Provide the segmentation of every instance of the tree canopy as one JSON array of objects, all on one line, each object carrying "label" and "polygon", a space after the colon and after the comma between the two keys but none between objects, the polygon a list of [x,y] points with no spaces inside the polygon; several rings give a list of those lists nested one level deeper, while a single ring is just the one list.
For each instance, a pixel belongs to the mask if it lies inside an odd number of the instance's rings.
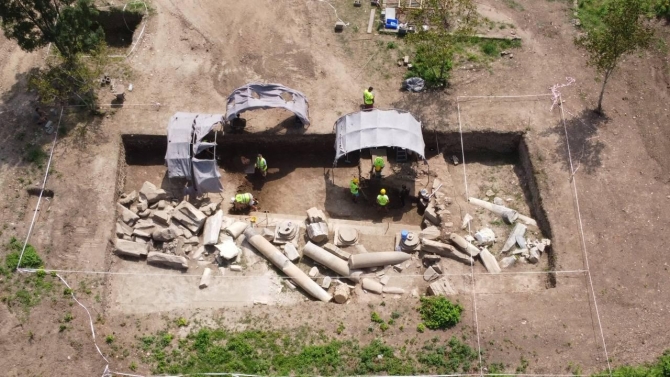
[{"label": "tree canopy", "polygon": [[104,39],[104,32],[95,20],[98,12],[91,0],[0,0],[0,22],[5,35],[10,39],[16,40],[20,47],[27,51],[33,51],[50,43],[54,44],[62,56],[68,59],[72,58],[78,53],[89,52],[96,49]]},{"label": "tree canopy", "polygon": [[606,85],[611,74],[620,62],[622,57],[639,49],[648,48],[654,32],[647,24],[645,19],[646,7],[644,3],[638,0],[610,0],[605,6],[601,24],[597,26],[589,26],[585,34],[575,40],[576,44],[586,50],[589,56],[588,64],[594,67],[598,73],[603,75],[602,88],[600,94],[596,111],[602,114],[602,102]]}]

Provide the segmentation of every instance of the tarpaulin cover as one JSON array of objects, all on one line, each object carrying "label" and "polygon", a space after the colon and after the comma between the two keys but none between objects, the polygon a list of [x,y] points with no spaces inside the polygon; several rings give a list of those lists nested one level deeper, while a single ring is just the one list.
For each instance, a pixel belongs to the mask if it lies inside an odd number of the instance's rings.
[{"label": "tarpaulin cover", "polygon": [[220,180],[221,176],[218,170],[216,160],[203,160],[192,158],[193,168],[193,176],[196,183],[196,188],[198,192],[223,192],[223,187]]},{"label": "tarpaulin cover", "polygon": [[[220,175],[216,161],[215,154],[216,143],[201,141],[219,123],[223,120],[223,114],[205,114],[183,113],[173,114],[168,124],[168,143],[166,157],[169,178],[186,178],[192,181],[197,191],[201,193],[210,192],[223,192],[223,187],[220,181]],[[193,156],[209,148],[212,149],[213,158],[209,160],[198,159]]]},{"label": "tarpaulin cover", "polygon": [[223,122],[223,114],[198,114],[195,119],[194,130],[194,153],[196,154],[203,150],[200,145],[203,138],[218,124]]},{"label": "tarpaulin cover", "polygon": [[171,117],[168,125],[167,136],[168,144],[165,158],[168,166],[168,176],[171,178],[191,178],[191,173],[190,150],[194,120],[198,114],[178,112]]},{"label": "tarpaulin cover", "polygon": [[336,139],[335,146],[336,152],[335,161],[346,154],[355,151],[367,148],[384,147],[395,147],[407,149],[413,151],[425,159],[425,144],[423,139],[421,123],[408,112],[397,110],[386,110],[374,109],[369,111],[364,111],[348,114],[338,119],[335,124],[336,132]]},{"label": "tarpaulin cover", "polygon": [[[304,125],[309,125],[308,112],[308,102],[304,94],[300,92],[284,86],[280,84],[273,84],[251,83],[239,88],[235,89],[232,94],[228,97],[227,106],[226,120],[231,121],[237,114],[248,110],[278,108],[283,108],[292,112],[301,120]],[[285,97],[291,97],[288,101],[281,97],[283,93]]]}]

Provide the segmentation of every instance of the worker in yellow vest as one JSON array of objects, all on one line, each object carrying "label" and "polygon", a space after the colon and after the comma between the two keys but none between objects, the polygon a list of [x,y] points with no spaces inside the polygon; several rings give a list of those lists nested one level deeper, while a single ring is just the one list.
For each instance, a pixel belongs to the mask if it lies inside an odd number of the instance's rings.
[{"label": "worker in yellow vest", "polygon": [[268,166],[267,168],[267,163],[265,159],[263,158],[262,154],[258,153],[257,158],[255,165],[255,169],[261,173],[262,177],[266,177]]},{"label": "worker in yellow vest", "polygon": [[373,169],[374,173],[377,178],[381,178],[382,176],[382,171],[385,166],[385,163],[383,158],[379,156],[376,156],[373,162]]},{"label": "worker in yellow vest", "polygon": [[352,195],[353,200],[356,204],[358,202],[358,198],[360,194],[359,179],[357,178],[353,178],[350,183],[350,191]]},{"label": "worker in yellow vest", "polygon": [[388,210],[389,198],[386,194],[386,190],[382,188],[380,191],[380,193],[377,197],[377,204],[380,210],[381,209]]},{"label": "worker in yellow vest", "polygon": [[231,199],[231,204],[233,204],[233,209],[236,211],[240,211],[245,210],[249,208],[253,210],[253,211],[257,211],[257,207],[258,201],[254,199],[253,195],[250,193],[243,193],[241,194],[236,194],[236,196]]},{"label": "worker in yellow vest", "polygon": [[373,87],[370,86],[366,91],[365,89],[363,95],[364,105],[364,109],[372,109],[374,105],[374,99],[375,97],[373,93]]}]

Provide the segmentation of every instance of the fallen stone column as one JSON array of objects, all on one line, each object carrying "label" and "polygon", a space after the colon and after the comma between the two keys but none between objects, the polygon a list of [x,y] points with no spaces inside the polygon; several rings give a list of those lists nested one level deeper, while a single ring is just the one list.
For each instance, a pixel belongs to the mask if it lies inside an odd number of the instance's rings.
[{"label": "fallen stone column", "polygon": [[349,262],[349,269],[358,269],[391,265],[395,265],[403,262],[411,258],[411,255],[403,252],[391,251],[393,252],[376,252],[351,255]]},{"label": "fallen stone column", "polygon": [[241,221],[236,221],[224,230],[224,234],[225,233],[234,238],[234,239],[241,235],[247,228],[248,227],[248,223]]},{"label": "fallen stone column", "polygon": [[[468,201],[480,207],[484,208],[493,212],[501,216],[506,212],[511,211],[515,211],[507,207],[495,204],[482,200],[475,198],[469,197]],[[519,214],[518,219],[528,225],[537,226],[537,224],[535,220],[529,217]]]},{"label": "fallen stone column", "polygon": [[146,256],[148,253],[148,244],[144,244],[127,240],[117,239],[115,243],[115,253],[118,255],[133,257],[138,258],[142,256]]},{"label": "fallen stone column", "polygon": [[462,262],[469,265],[473,263],[473,258],[457,250],[453,246],[446,244],[442,243],[425,239],[421,241],[423,251],[430,252]]},{"label": "fallen stone column", "polygon": [[353,274],[347,262],[330,253],[324,249],[310,242],[308,242],[303,249],[303,254],[318,263],[330,269],[335,272],[340,276],[358,283],[360,280],[360,276]]},{"label": "fallen stone column", "polygon": [[248,242],[284,273],[291,278],[299,286],[312,296],[324,302],[329,302],[332,298],[330,295],[300,269],[288,260],[284,254],[262,236],[257,234],[253,228],[247,228],[244,233]]},{"label": "fallen stone column", "polygon": [[488,272],[493,274],[497,274],[501,272],[501,268],[499,267],[498,263],[495,258],[495,257],[485,248],[481,251],[480,256],[481,260]]},{"label": "fallen stone column", "polygon": [[470,256],[475,257],[480,254],[480,250],[462,237],[458,234],[452,233],[450,236],[450,241],[457,246],[463,251],[469,254]]},{"label": "fallen stone column", "polygon": [[381,294],[383,290],[383,286],[378,282],[369,278],[363,278],[362,281],[362,288],[367,291],[379,294]]},{"label": "fallen stone column", "polygon": [[405,292],[406,291],[402,288],[398,287],[385,287],[387,286],[383,287],[383,293],[394,294],[404,294]]}]

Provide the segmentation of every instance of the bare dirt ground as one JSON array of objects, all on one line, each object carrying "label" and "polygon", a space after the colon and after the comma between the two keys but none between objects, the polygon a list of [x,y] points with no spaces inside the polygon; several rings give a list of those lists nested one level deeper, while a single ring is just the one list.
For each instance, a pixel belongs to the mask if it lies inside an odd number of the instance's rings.
[{"label": "bare dirt ground", "polygon": [[[311,133],[329,133],[336,118],[357,109],[363,87],[375,86],[378,106],[408,109],[429,128],[448,131],[458,130],[457,96],[547,94],[551,86],[573,76],[577,82],[561,90],[577,191],[573,192],[564,128],[558,107],[550,112],[551,100],[546,97],[516,99],[460,99],[459,104],[463,130],[527,131],[530,152],[551,226],[558,271],[590,269],[608,355],[614,365],[650,361],[667,348],[669,294],[666,285],[670,272],[663,246],[670,243],[667,218],[670,205],[670,129],[668,125],[668,54],[661,46],[627,58],[610,82],[604,103],[607,119],[592,115],[599,87],[581,52],[571,42],[578,31],[570,23],[572,12],[566,2],[520,0],[513,2],[485,1],[479,6],[490,18],[516,25],[498,33],[514,32],[522,38],[522,48],[514,50],[514,57],[487,64],[467,63],[454,67],[451,87],[443,92],[408,94],[397,90],[404,70],[394,64],[404,47],[387,49],[391,37],[365,34],[368,7],[354,8],[346,1],[332,1],[340,17],[351,24],[341,35],[332,33],[336,13],[325,1],[260,1],[251,6],[245,2],[156,0],[142,41],[127,63],[133,69],[123,82],[135,86],[123,108],[108,109],[107,116],[91,120],[66,110],[62,123],[69,133],[57,143],[48,186],[56,196],[42,203],[31,239],[50,269],[85,271],[149,271],[110,255],[108,245],[114,220],[114,204],[120,133],[164,134],[169,116],[176,111],[224,112],[226,94],[252,80],[279,82],[304,92],[310,100]],[[522,357],[529,361],[528,373],[564,373],[577,364],[586,373],[607,369],[606,359],[587,274],[557,274],[556,288],[546,289],[541,281],[515,276],[476,275],[474,301],[469,280],[462,281],[463,292],[456,297],[466,308],[461,326],[439,335],[467,334],[470,346],[481,345],[490,361],[501,361],[513,372]],[[113,370],[126,371],[130,362],[141,362],[139,351],[131,348],[135,336],[164,328],[174,317],[183,316],[203,324],[223,323],[230,328],[246,328],[252,321],[273,328],[289,328],[303,324],[332,333],[341,320],[348,325],[343,335],[368,340],[378,336],[398,346],[411,337],[427,339],[435,335],[395,330],[382,334],[368,332],[370,309],[364,303],[331,309],[329,304],[301,301],[301,295],[287,293],[287,305],[231,308],[210,290],[188,299],[206,302],[193,310],[183,296],[192,294],[191,288],[152,291],[146,288],[149,277],[62,273],[92,314],[98,341]],[[62,295],[60,282],[54,279],[54,291],[26,315],[17,305],[0,306],[0,367],[10,376],[63,374],[77,376],[100,375],[106,363],[92,345],[86,312]],[[27,72],[42,64],[46,51],[27,54],[3,37],[0,41],[0,165],[2,242],[26,236],[35,202],[24,189],[40,183],[45,169],[23,159],[31,142],[48,150],[52,138],[34,124],[35,96],[26,89]],[[481,164],[465,155],[470,196],[480,196],[493,185],[514,198],[521,194],[508,178],[522,179],[511,164]],[[402,310],[406,329],[413,329],[418,321],[415,299],[407,295],[375,307],[383,315]],[[280,114],[260,114],[249,118],[252,130],[273,129],[286,118]],[[464,178],[451,171],[454,195],[466,209]],[[301,174],[317,189],[324,187],[322,168],[310,168]],[[270,273],[260,283],[259,296],[270,295],[279,284]],[[2,297],[9,297],[22,287],[3,278]],[[271,205],[279,213],[301,213],[289,203]],[[659,22],[657,36],[668,44],[668,26]],[[158,169],[147,169],[145,176],[163,179]],[[179,278],[182,285],[193,287],[197,278]],[[299,180],[275,190],[298,190]],[[116,335],[115,344],[103,344],[105,335]],[[109,104],[113,96],[103,91],[102,104]],[[300,320],[285,313],[310,313]],[[130,306],[151,308],[130,312],[122,309]],[[141,364],[137,372],[148,373],[151,366]],[[322,191],[309,200],[326,200]],[[172,303],[167,310],[161,310],[160,301]],[[63,319],[69,311],[75,316],[70,322]],[[139,173],[127,183],[144,180]]]}]

